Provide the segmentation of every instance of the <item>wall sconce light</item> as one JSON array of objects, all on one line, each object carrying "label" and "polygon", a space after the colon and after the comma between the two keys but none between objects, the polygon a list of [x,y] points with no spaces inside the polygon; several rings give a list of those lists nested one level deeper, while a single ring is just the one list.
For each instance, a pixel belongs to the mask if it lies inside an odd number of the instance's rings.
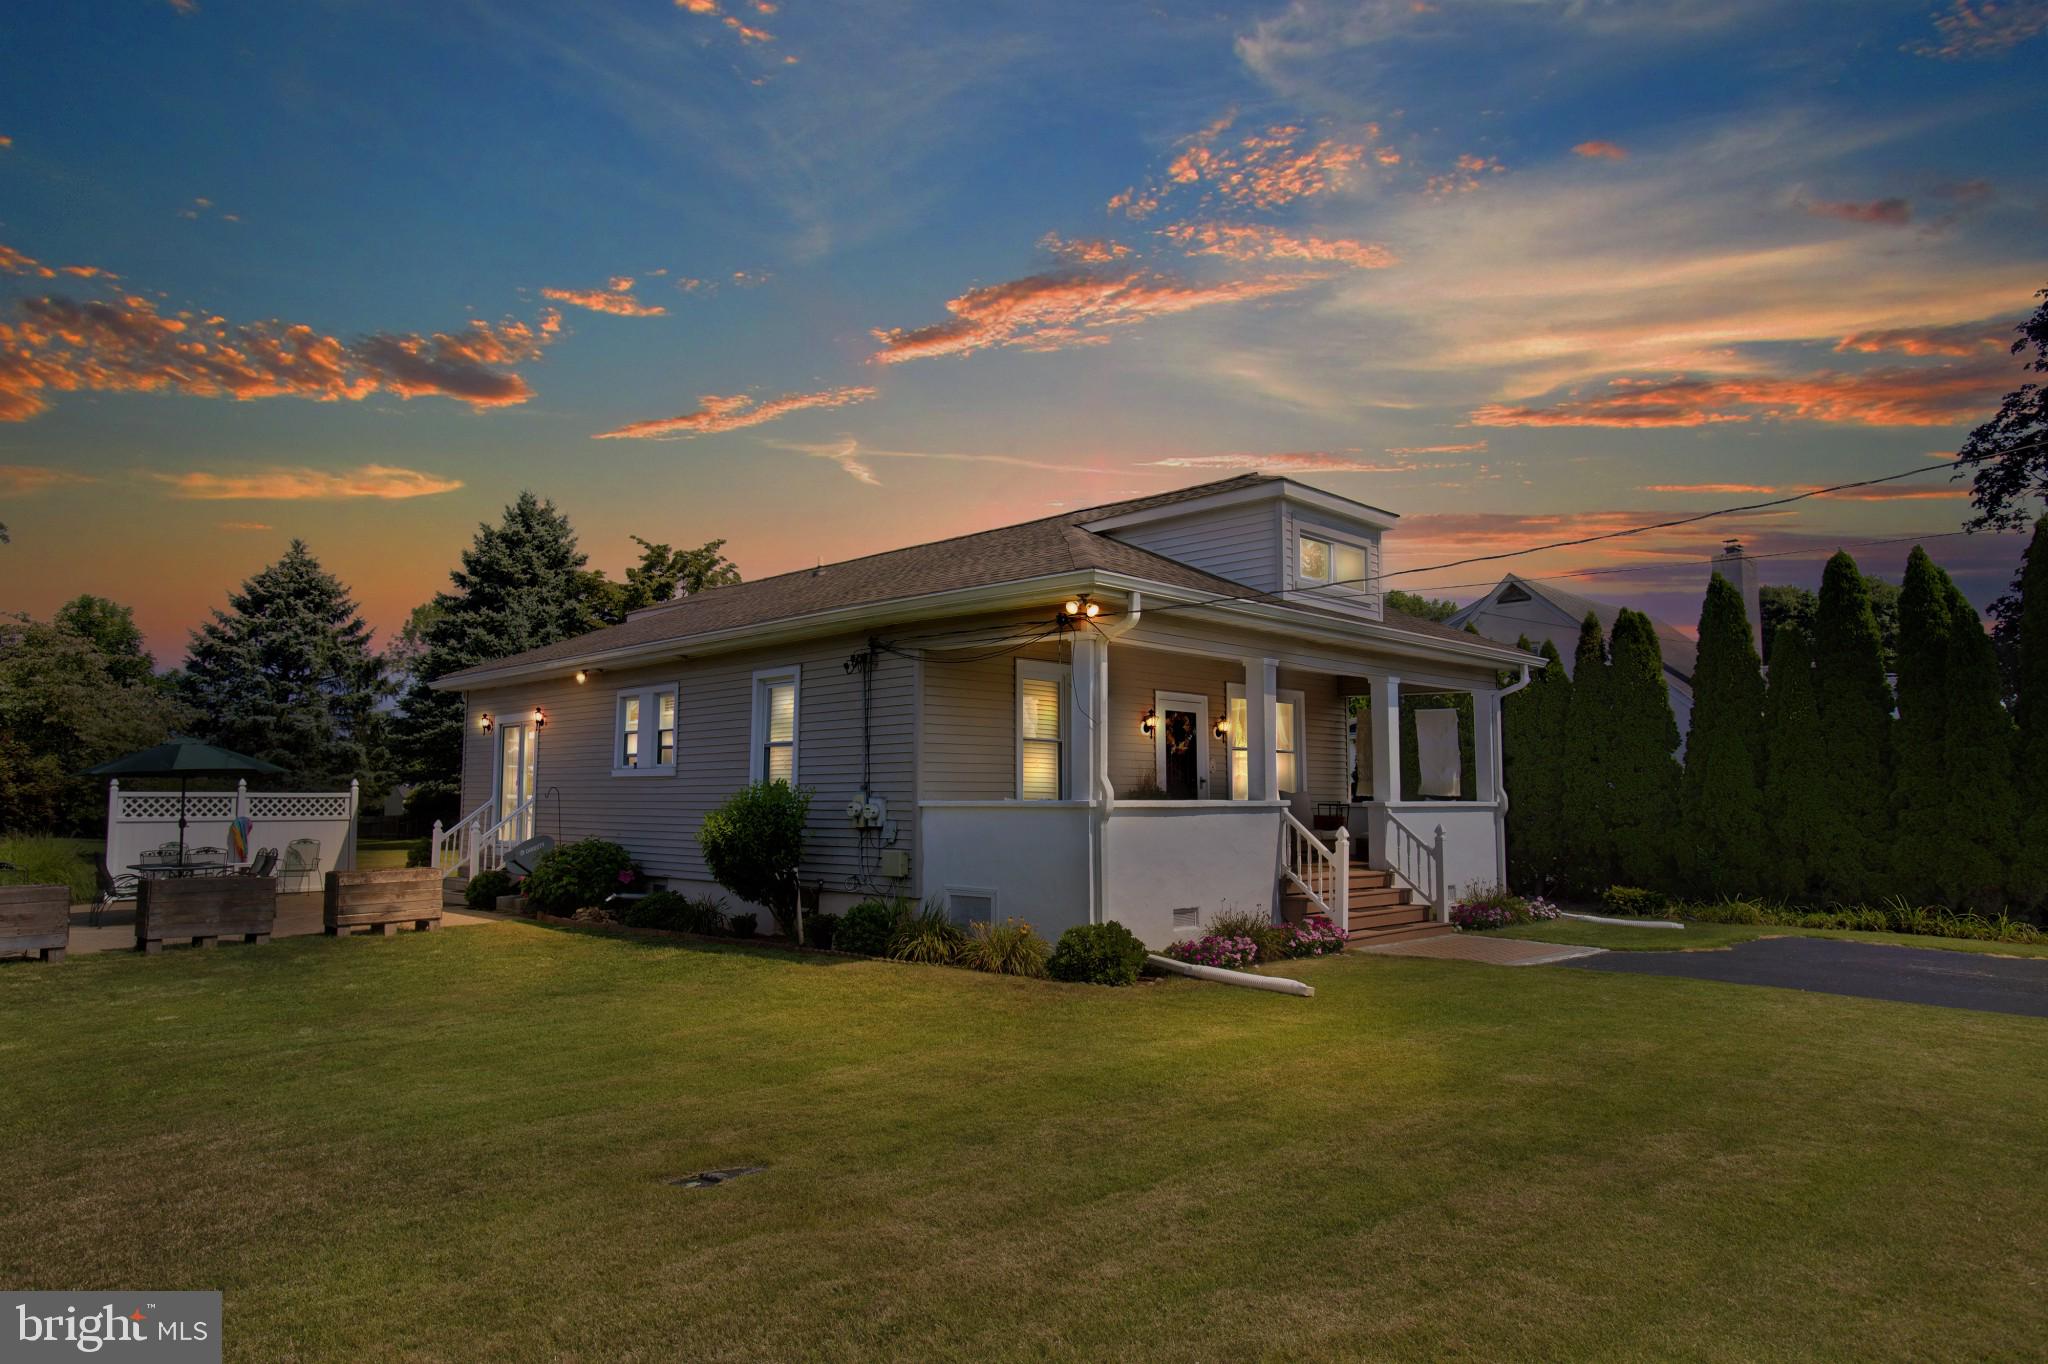
[{"label": "wall sconce light", "polygon": [[1218,739],[1226,739],[1231,731],[1227,714],[1218,716],[1213,729],[1214,736]]},{"label": "wall sconce light", "polygon": [[492,716],[488,713],[482,713],[479,718],[479,726],[481,731],[487,734],[493,732],[494,724]]},{"label": "wall sconce light", "polygon": [[540,707],[536,706],[533,712],[532,718],[532,722],[537,730],[545,725],[547,718],[544,712]]},{"label": "wall sconce light", "polygon": [[1156,712],[1148,708],[1141,720],[1140,729],[1143,734],[1151,736],[1156,732],[1157,722]]},{"label": "wall sconce light", "polygon": [[581,685],[586,683],[588,679],[587,673],[583,670],[579,669],[574,675],[574,679],[577,684]]}]

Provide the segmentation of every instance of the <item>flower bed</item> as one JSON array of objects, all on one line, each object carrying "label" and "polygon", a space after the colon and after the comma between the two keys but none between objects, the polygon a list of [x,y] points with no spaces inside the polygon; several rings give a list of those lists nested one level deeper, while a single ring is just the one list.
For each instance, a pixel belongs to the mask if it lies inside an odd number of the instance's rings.
[{"label": "flower bed", "polygon": [[1236,970],[1247,970],[1257,964],[1259,951],[1257,943],[1251,937],[1210,935],[1201,938],[1177,941],[1169,945],[1161,955],[1190,964]]},{"label": "flower bed", "polygon": [[1450,910],[1450,922],[1461,929],[1480,931],[1551,920],[1559,918],[1559,909],[1541,896],[1523,896],[1502,890],[1494,889],[1460,899]]},{"label": "flower bed", "polygon": [[1309,958],[1334,954],[1344,950],[1347,936],[1328,919],[1320,915],[1310,915],[1298,924],[1287,925],[1288,936],[1283,947],[1283,954],[1289,958]]}]

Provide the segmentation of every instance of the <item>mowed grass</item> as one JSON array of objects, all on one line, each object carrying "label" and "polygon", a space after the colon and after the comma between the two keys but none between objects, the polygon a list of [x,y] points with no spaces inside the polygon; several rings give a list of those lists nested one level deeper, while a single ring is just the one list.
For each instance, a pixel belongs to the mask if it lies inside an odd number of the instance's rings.
[{"label": "mowed grass", "polygon": [[[1607,973],[1352,956],[1290,967],[1319,990],[1311,1000],[1177,981],[1113,990],[738,948],[680,947],[509,923],[386,940],[353,938],[0,967],[0,1281],[21,1287],[224,1289],[226,1354],[234,1360],[1105,1359],[1766,1359],[2031,1356],[2048,1333],[2041,1134],[2048,1129],[2048,1021]],[[743,1163],[768,1170],[724,1187],[687,1192],[664,1178]]]},{"label": "mowed grass", "polygon": [[2020,957],[2048,957],[2048,943],[2016,943],[1883,932],[1808,929],[1773,925],[1740,925],[1688,922],[1680,929],[1589,923],[1577,920],[1561,919],[1544,923],[1523,925],[1488,932],[1502,937],[1627,951],[1663,951],[1720,949],[1761,938],[1799,936]]}]

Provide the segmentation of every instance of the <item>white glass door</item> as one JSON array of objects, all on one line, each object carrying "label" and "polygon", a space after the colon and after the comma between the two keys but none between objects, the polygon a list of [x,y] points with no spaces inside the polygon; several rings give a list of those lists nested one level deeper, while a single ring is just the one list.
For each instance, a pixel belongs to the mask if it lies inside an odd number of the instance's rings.
[{"label": "white glass door", "polygon": [[[501,725],[498,812],[501,820],[529,801],[535,792],[538,734],[530,722]],[[520,819],[502,831],[501,841],[516,843],[532,836],[533,812],[529,808]]]}]

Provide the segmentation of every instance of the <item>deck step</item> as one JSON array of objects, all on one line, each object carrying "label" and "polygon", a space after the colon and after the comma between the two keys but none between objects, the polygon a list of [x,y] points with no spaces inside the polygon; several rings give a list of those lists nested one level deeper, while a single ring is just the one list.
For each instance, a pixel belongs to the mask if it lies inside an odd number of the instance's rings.
[{"label": "deck step", "polygon": [[1392,927],[1407,924],[1429,922],[1429,910],[1424,906],[1411,904],[1363,910],[1352,910],[1349,915],[1349,925],[1350,929]]},{"label": "deck step", "polygon": [[1377,870],[1354,862],[1349,869],[1349,884],[1353,890],[1391,887],[1393,883],[1391,871]]},{"label": "deck step", "polygon": [[[1347,899],[1346,908],[1353,912],[1414,907],[1416,903],[1411,892],[1405,888],[1388,888],[1364,890],[1353,888]],[[1297,889],[1289,888],[1283,895],[1283,904],[1290,908],[1303,908],[1315,910],[1314,903]]]},{"label": "deck step", "polygon": [[1354,947],[1372,946],[1384,943],[1446,936],[1458,931],[1452,925],[1434,922],[1424,922],[1407,925],[1377,929],[1354,929],[1347,936],[1347,942]]}]

